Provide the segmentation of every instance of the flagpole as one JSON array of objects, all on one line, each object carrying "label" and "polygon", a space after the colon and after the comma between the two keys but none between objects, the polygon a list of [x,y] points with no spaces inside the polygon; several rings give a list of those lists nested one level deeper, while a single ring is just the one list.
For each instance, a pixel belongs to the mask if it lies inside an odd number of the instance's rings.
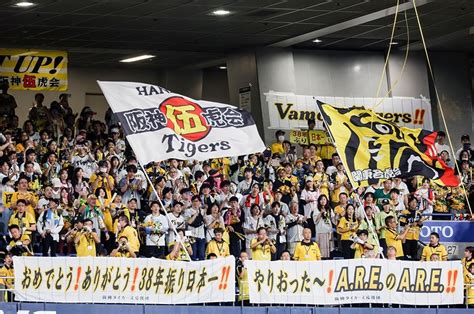
[{"label": "flagpole", "polygon": [[166,214],[166,218],[167,218],[169,223],[172,227],[172,229],[176,236],[177,241],[182,245],[183,249],[184,250],[189,261],[192,261],[190,256],[181,238],[178,233],[175,225],[173,224],[168,216],[168,212],[166,208],[163,204],[150,178],[143,165],[139,162],[140,168],[141,168],[157,199],[160,205],[164,210]]},{"label": "flagpole", "polygon": [[[438,91],[436,85],[433,68],[432,68],[427,48],[418,12],[416,5],[416,0],[412,0],[414,10],[421,37],[424,50],[429,71],[432,80],[437,104],[440,112],[443,124],[446,130],[446,133],[451,150],[452,156],[455,162],[455,167],[460,175],[461,173],[458,163],[456,161],[456,156],[454,150],[454,148],[444,115],[444,111],[442,107],[441,102]],[[471,215],[471,220],[473,214],[468,195],[464,183],[461,177],[460,183],[469,211]]]},{"label": "flagpole", "polygon": [[[325,127],[333,142],[340,157],[341,156],[343,155],[340,153],[335,140],[329,127],[328,126],[323,114],[321,114],[321,118],[323,121],[325,125]],[[363,208],[363,212],[366,220],[367,220],[367,224],[370,230],[369,230],[375,237],[378,242],[378,246],[380,249],[380,243],[379,239],[377,235],[373,229],[372,226],[370,226],[368,218],[365,212],[365,209]],[[357,200],[356,201],[363,207],[359,197],[359,196],[356,191],[355,195],[356,195]],[[352,186],[354,187],[355,185],[351,177],[352,176],[348,176],[350,181],[351,181]],[[383,252],[378,252],[381,253],[382,258],[385,259]],[[319,105],[318,108],[319,110]]]}]

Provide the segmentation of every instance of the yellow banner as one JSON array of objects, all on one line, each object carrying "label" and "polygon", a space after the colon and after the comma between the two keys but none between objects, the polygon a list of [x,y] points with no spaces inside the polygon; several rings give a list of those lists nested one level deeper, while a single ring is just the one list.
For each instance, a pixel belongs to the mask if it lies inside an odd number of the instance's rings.
[{"label": "yellow banner", "polygon": [[332,144],[331,140],[326,131],[320,130],[290,130],[290,142],[296,144],[305,145],[314,144],[321,145]]},{"label": "yellow banner", "polygon": [[12,204],[12,198],[14,194],[14,192],[3,192],[2,194],[2,198],[3,206],[6,208],[10,208]]},{"label": "yellow banner", "polygon": [[0,84],[7,82],[12,90],[33,90],[38,91],[42,90],[51,91],[65,91],[68,89],[67,66],[67,52],[63,51],[48,51],[15,49],[4,49],[0,48]]}]

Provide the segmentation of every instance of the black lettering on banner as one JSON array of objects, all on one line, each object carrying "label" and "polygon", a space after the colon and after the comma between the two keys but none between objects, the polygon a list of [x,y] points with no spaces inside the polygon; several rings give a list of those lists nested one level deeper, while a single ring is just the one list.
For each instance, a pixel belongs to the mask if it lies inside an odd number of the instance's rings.
[{"label": "black lettering on banner", "polygon": [[185,139],[179,137],[175,134],[165,134],[162,138],[162,143],[166,145],[166,153],[170,153],[176,151],[176,150],[184,154],[186,157],[191,158],[198,152],[204,153],[205,152],[222,150],[223,151],[231,149],[230,143],[227,141],[223,141],[198,145],[192,142]]},{"label": "black lettering on banner", "polygon": [[164,88],[159,86],[149,85],[147,85],[143,86],[136,87],[136,88],[138,95],[143,96],[159,95],[160,94],[170,93],[170,91]]}]

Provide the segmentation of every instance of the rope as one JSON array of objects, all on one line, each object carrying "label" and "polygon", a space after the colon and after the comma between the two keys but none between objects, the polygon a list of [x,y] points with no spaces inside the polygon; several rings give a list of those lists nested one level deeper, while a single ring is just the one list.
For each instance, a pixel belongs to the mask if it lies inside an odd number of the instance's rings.
[{"label": "rope", "polygon": [[[428,52],[419,16],[416,4],[416,0],[412,0],[413,5],[416,18],[420,33],[428,67],[429,71],[433,84],[436,99],[442,119],[443,124],[445,129],[448,140],[453,158],[456,158],[451,138],[444,115],[444,111],[442,107],[433,71]],[[460,180],[460,184],[462,188],[471,217],[473,214],[467,193],[464,184],[462,180]],[[459,166],[457,162],[455,162],[455,166],[458,172],[461,173]]]},{"label": "rope", "polygon": [[402,68],[400,74],[394,82],[390,87],[386,94],[382,97],[380,101],[375,104],[372,109],[373,110],[374,110],[383,103],[384,100],[393,90],[396,87],[403,76],[407,62],[409,53],[410,41],[409,25],[408,22],[406,10],[404,13],[405,21],[407,32],[407,46],[404,59],[402,66]]}]

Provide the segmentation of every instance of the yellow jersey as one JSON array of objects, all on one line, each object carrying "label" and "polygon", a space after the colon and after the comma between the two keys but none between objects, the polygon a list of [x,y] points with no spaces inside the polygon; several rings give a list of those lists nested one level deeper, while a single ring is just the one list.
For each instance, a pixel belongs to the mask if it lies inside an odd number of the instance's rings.
[{"label": "yellow jersey", "polygon": [[212,239],[212,240],[208,242],[206,250],[206,256],[210,254],[211,253],[213,253],[217,255],[217,257],[226,257],[230,255],[230,253],[229,244],[224,241],[218,242],[214,239]]},{"label": "yellow jersey", "polygon": [[440,259],[441,260],[446,261],[448,256],[447,250],[446,249],[444,245],[440,244],[436,245],[438,246],[434,246],[428,245],[424,247],[422,252],[421,261],[430,261],[433,254],[435,254],[439,255]]},{"label": "yellow jersey", "polygon": [[390,229],[386,229],[385,236],[387,247],[392,246],[395,248],[397,253],[396,257],[403,257],[404,255],[402,243],[402,240],[396,238],[398,235],[398,233]]},{"label": "yellow jersey", "polygon": [[353,220],[348,221],[345,217],[342,217],[339,222],[338,225],[339,228],[346,229],[351,229],[341,233],[339,232],[338,232],[341,236],[341,240],[350,240],[350,237],[355,234],[355,232],[357,229],[359,225],[360,224],[356,221],[351,221]]},{"label": "yellow jersey", "polygon": [[248,277],[248,273],[247,269],[243,267],[242,270],[242,271],[238,279],[239,289],[239,298],[238,296],[239,301],[248,300],[249,300],[249,290]]},{"label": "yellow jersey", "polygon": [[121,237],[126,237],[128,241],[130,248],[133,252],[139,252],[140,244],[138,237],[138,235],[137,230],[130,226],[126,226],[119,234],[117,237],[117,241]]},{"label": "yellow jersey", "polygon": [[[172,250],[176,243],[176,241],[172,241],[174,242],[170,242],[169,245],[168,244],[170,255],[169,253],[166,257],[166,260],[183,261],[189,261],[187,252],[186,251],[186,250],[181,247],[177,257],[175,259],[171,254]],[[185,247],[189,247],[190,245],[190,243],[184,243]]]},{"label": "yellow jersey", "polygon": [[464,282],[465,284],[469,284],[470,282],[470,278],[469,271],[470,265],[474,263],[474,258],[472,258],[469,260],[465,259],[467,258],[462,258],[461,263],[462,261],[463,268]]},{"label": "yellow jersey", "polygon": [[317,243],[312,241],[308,243],[302,241],[297,243],[295,248],[294,255],[294,260],[301,261],[310,261],[321,260],[321,255],[319,247]]},{"label": "yellow jersey", "polygon": [[80,239],[79,241],[76,245],[76,255],[79,257],[92,256],[96,257],[96,244],[94,239],[92,235],[87,235],[83,233],[80,235]]},{"label": "yellow jersey", "polygon": [[31,226],[36,224],[35,217],[28,212],[24,212],[22,217],[21,218],[17,215],[19,214],[16,210],[11,217],[10,215],[8,226],[14,225],[18,225],[24,234],[29,236],[32,232],[28,230],[23,230],[23,228],[30,228]]},{"label": "yellow jersey", "polygon": [[0,284],[5,286],[7,288],[14,288],[14,278],[5,278],[8,277],[14,277],[14,273],[13,264],[12,266],[4,265],[4,266],[0,268]]},{"label": "yellow jersey", "polygon": [[278,142],[274,143],[270,146],[271,150],[272,154],[278,153],[278,154],[282,155],[284,152],[283,144]]},{"label": "yellow jersey", "polygon": [[[265,261],[263,260],[270,261],[271,259],[271,248],[270,244],[266,243],[264,244],[258,244],[255,248],[251,249],[252,257],[253,260],[260,260]],[[259,239],[255,238],[251,240],[251,242],[250,246],[252,247],[258,240]]]}]

